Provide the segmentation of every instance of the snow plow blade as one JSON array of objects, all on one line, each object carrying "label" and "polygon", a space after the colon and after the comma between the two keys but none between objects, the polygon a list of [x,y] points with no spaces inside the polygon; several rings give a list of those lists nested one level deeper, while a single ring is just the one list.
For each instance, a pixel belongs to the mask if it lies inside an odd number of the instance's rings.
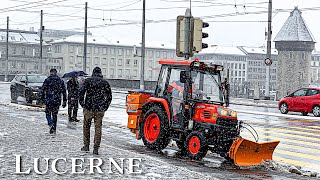
[{"label": "snow plow blade", "polygon": [[260,143],[249,140],[243,138],[239,138],[234,141],[234,142],[231,147],[229,153],[229,157],[233,160],[235,165],[240,166],[249,166],[260,165],[263,161],[272,160],[272,157],[274,150],[279,143],[281,141],[264,142]]}]

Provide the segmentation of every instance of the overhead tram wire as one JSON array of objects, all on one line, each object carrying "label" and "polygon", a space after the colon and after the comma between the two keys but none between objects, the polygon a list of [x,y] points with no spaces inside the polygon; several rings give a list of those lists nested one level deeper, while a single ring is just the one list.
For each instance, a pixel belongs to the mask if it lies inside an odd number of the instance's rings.
[{"label": "overhead tram wire", "polygon": [[[42,4],[37,4],[39,5],[35,5],[28,7],[24,7],[16,9],[11,10],[1,11],[1,10],[0,8],[0,13],[8,12],[20,10],[28,9],[36,7],[43,6]],[[55,2],[49,3],[47,5],[63,2],[68,1],[70,0],[60,0]]]},{"label": "overhead tram wire", "polygon": [[[67,7],[80,9],[84,7],[77,7],[75,6],[84,5],[82,4],[75,4],[69,5],[71,4],[67,5],[55,5],[49,6],[52,7],[66,7],[67,9]],[[31,3],[29,1],[23,0],[12,0],[10,1],[23,2],[28,2]],[[43,4],[44,6],[48,5],[46,4],[40,3]],[[49,7],[45,7],[47,8],[49,8]]]}]

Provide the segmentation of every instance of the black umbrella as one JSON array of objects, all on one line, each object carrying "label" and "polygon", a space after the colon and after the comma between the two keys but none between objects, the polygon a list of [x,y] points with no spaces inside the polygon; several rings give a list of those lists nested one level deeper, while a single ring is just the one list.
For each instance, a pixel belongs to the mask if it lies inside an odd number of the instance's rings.
[{"label": "black umbrella", "polygon": [[81,71],[71,71],[73,72],[66,73],[61,77],[64,78],[69,78],[79,76],[83,76],[87,75],[85,72]]}]

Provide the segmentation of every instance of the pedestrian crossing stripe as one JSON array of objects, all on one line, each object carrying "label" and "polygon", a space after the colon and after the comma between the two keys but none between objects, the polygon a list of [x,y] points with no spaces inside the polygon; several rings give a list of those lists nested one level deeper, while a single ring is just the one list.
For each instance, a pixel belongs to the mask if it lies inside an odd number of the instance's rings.
[{"label": "pedestrian crossing stripe", "polygon": [[318,161],[320,162],[320,157],[318,156],[316,156],[308,154],[296,152],[294,152],[278,149],[276,147],[275,151],[276,153],[285,155],[289,155],[295,157],[299,157],[304,159],[308,159]]},{"label": "pedestrian crossing stripe", "polygon": [[277,156],[274,155],[273,158],[273,160],[277,162],[277,161],[280,162],[293,165],[298,166],[306,167],[314,169],[320,169],[320,168],[319,164],[316,164],[305,162],[295,160],[284,158]]},{"label": "pedestrian crossing stripe", "polygon": [[284,136],[297,138],[300,139],[305,140],[303,141],[308,140],[312,140],[320,143],[320,138],[316,138],[308,136],[307,140],[305,136],[297,135],[292,134],[284,133],[273,131],[273,128],[269,129],[270,130],[265,130],[256,128],[255,130],[258,132],[270,133]]},{"label": "pedestrian crossing stripe", "polygon": [[[284,138],[271,136],[261,135],[259,135],[259,137],[271,139],[269,140],[276,140],[288,142],[304,145],[313,146],[309,148],[316,147],[318,147],[314,149],[317,149],[319,147],[319,143],[315,143],[304,141],[295,140],[291,139]],[[241,134],[244,134],[252,136],[249,132],[241,132]]]},{"label": "pedestrian crossing stripe", "polygon": [[320,129],[320,126],[307,126],[313,128]]},{"label": "pedestrian crossing stripe", "polygon": [[[278,146],[285,148],[292,149],[297,149],[310,152],[313,153],[319,153],[320,155],[320,150],[318,149],[316,149],[308,147],[304,147],[290,144],[282,143],[283,141],[280,142],[280,144]],[[271,140],[279,140],[275,138],[273,139]],[[247,135],[251,135],[248,133],[248,134],[246,133]]]},{"label": "pedestrian crossing stripe", "polygon": [[[310,133],[312,132],[316,133],[320,133],[320,130],[310,128],[304,127],[284,127],[290,129],[295,129],[307,131]],[[308,127],[310,127],[309,125]]]},{"label": "pedestrian crossing stripe", "polygon": [[294,134],[298,135],[296,134],[300,134],[308,136],[308,137],[312,136],[319,137],[316,139],[320,139],[320,135],[313,133],[301,131],[296,131],[287,129],[277,128],[271,128],[271,130],[281,131],[283,132],[287,132],[291,135]]}]

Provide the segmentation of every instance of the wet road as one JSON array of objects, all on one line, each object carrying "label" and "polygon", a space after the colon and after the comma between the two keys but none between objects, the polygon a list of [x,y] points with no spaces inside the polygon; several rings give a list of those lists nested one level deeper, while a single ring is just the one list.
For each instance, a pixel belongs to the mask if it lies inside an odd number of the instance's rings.
[{"label": "wet road", "polygon": [[[278,117],[282,114],[275,108],[270,108],[236,105],[231,105],[231,108],[238,111],[238,118],[251,125],[257,132],[259,136],[259,142],[264,141],[280,140],[281,141],[274,153],[274,160],[278,162],[299,166],[304,170],[310,170],[320,172],[320,118],[316,118],[311,115],[304,117],[299,113],[291,113],[282,117]],[[115,92],[114,98],[112,104],[114,108],[110,109],[110,112],[108,118],[113,119],[114,123],[124,127],[126,126],[127,117],[124,110],[125,94]],[[10,94],[8,90],[8,85],[0,84],[0,93],[1,91],[0,101],[4,101],[6,102],[10,101]],[[254,140],[251,134],[248,130],[244,129],[241,133],[242,136],[249,139]],[[65,108],[62,112],[67,113]],[[79,113],[81,119],[82,113]]]}]

